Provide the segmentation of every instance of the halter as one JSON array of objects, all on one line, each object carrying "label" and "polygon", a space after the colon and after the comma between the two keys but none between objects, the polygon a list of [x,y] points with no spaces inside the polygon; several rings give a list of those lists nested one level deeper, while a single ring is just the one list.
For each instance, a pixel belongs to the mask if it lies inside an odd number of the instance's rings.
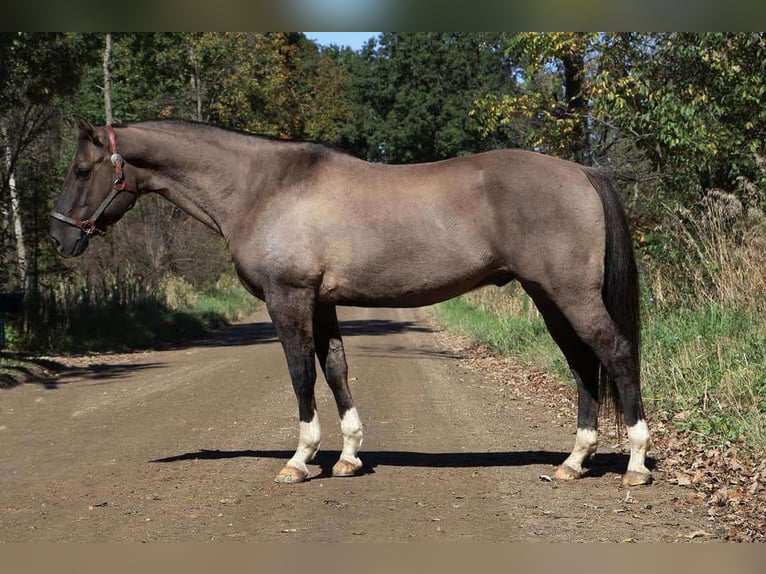
[{"label": "halter", "polygon": [[124,158],[118,153],[113,126],[109,125],[106,128],[109,140],[111,154],[109,159],[115,168],[116,177],[111,191],[101,203],[93,214],[89,219],[78,220],[54,211],[51,213],[51,217],[78,228],[81,230],[82,234],[89,238],[94,234],[103,235],[107,232],[96,227],[96,223],[98,219],[109,205],[122,191],[126,191],[130,193],[137,194],[137,190],[132,186],[126,183],[123,170],[124,164]]}]

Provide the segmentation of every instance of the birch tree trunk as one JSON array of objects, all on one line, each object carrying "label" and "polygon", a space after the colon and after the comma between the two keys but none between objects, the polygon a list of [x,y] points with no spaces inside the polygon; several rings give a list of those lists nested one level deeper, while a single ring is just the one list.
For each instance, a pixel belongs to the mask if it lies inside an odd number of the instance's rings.
[{"label": "birch tree trunk", "polygon": [[189,60],[192,66],[192,71],[190,79],[191,88],[193,92],[195,100],[195,114],[193,118],[198,121],[202,121],[202,91],[201,80],[199,70],[199,64],[195,54],[194,41],[192,38],[188,47]]},{"label": "birch tree trunk", "polygon": [[104,54],[103,59],[104,89],[105,119],[107,125],[112,125],[113,121],[111,95],[112,85],[110,69],[112,45],[112,37],[111,33],[106,33]]},{"label": "birch tree trunk", "polygon": [[12,162],[12,151],[9,143],[5,144],[5,160],[7,172],[8,184],[10,203],[10,213],[12,221],[16,246],[17,260],[17,273],[21,288],[26,287],[27,271],[27,254],[25,245],[23,228],[21,218],[18,193],[14,169]]}]

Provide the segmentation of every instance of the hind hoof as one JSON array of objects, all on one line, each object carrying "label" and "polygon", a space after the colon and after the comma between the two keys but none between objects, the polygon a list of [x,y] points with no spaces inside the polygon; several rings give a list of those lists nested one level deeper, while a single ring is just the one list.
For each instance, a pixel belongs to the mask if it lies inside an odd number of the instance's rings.
[{"label": "hind hoof", "polygon": [[280,471],[274,480],[276,483],[287,484],[295,484],[300,483],[306,480],[308,473],[289,465],[285,465]]},{"label": "hind hoof", "polygon": [[578,471],[571,467],[563,464],[560,464],[557,468],[553,476],[554,479],[559,480],[575,480],[583,477],[583,471]]},{"label": "hind hoof", "polygon": [[348,477],[356,475],[360,471],[362,467],[361,462],[357,465],[351,463],[345,460],[339,460],[334,466],[332,470],[332,475],[335,477]]},{"label": "hind hoof", "polygon": [[652,476],[650,472],[628,471],[624,474],[622,481],[623,486],[632,486],[647,485],[652,482]]}]

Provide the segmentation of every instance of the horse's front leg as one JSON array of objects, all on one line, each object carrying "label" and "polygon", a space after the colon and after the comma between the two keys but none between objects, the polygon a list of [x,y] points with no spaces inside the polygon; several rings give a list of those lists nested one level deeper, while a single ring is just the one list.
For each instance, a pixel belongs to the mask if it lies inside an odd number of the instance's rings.
[{"label": "horse's front leg", "polygon": [[321,438],[321,431],[316,409],[314,390],[316,375],[312,322],[314,309],[314,292],[306,289],[277,289],[269,291],[266,295],[266,304],[286,356],[289,372],[298,403],[299,419],[299,443],[295,453],[276,476],[275,481],[281,483],[296,483],[304,481],[308,475],[307,463],[313,458],[319,449]]},{"label": "horse's front leg", "polygon": [[332,469],[333,476],[353,476],[361,470],[363,464],[357,455],[363,439],[363,428],[352,398],[348,384],[348,369],[335,307],[330,305],[317,305],[314,320],[314,337],[317,357],[328,384],[332,391],[335,399],[341,423],[341,431],[343,435],[343,448],[339,459]]}]

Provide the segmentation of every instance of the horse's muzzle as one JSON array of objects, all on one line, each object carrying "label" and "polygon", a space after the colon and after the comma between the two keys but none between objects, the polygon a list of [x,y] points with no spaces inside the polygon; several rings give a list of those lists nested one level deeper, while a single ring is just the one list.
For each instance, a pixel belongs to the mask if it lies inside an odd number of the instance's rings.
[{"label": "horse's muzzle", "polygon": [[68,229],[59,227],[58,225],[52,223],[50,236],[53,245],[56,251],[60,256],[67,257],[76,257],[84,253],[88,246],[89,240],[88,236],[80,230],[75,228]]}]

